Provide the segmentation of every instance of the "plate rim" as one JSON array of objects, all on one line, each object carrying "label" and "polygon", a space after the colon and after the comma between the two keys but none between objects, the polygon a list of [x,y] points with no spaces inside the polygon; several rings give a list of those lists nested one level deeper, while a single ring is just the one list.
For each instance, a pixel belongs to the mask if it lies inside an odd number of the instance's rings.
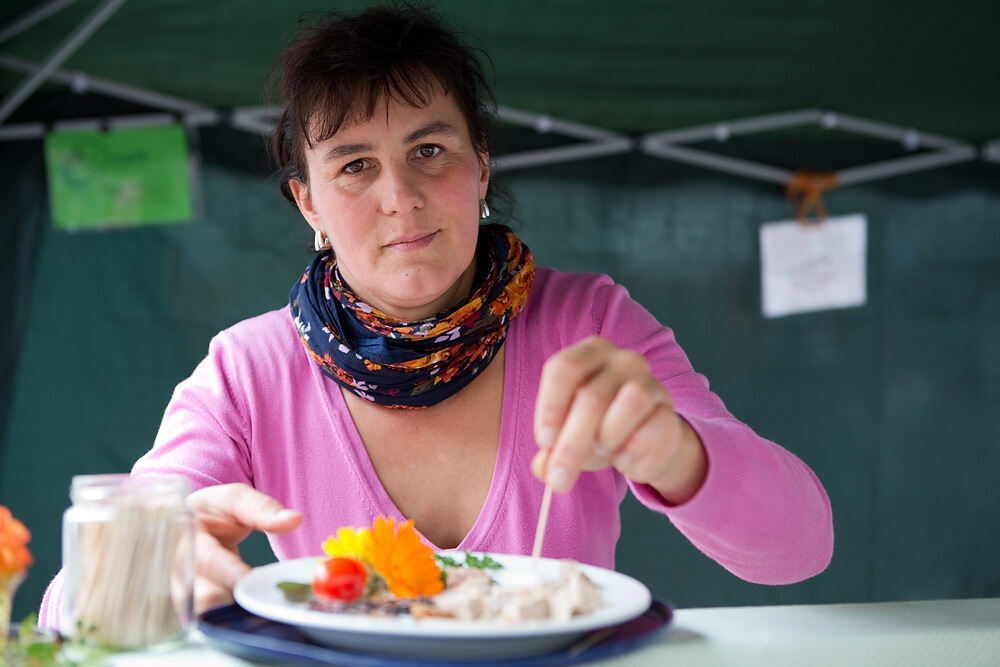
[{"label": "plate rim", "polygon": [[[620,606],[600,610],[564,621],[555,622],[548,620],[514,624],[486,621],[401,617],[381,617],[325,612],[307,608],[286,606],[294,603],[280,603],[280,610],[275,614],[273,602],[257,599],[251,589],[259,580],[272,585],[289,577],[274,574],[295,569],[322,560],[325,556],[318,555],[279,561],[254,568],[237,582],[233,592],[236,603],[249,612],[270,620],[322,632],[402,637],[419,641],[443,639],[462,640],[488,638],[492,639],[577,634],[626,622],[646,612],[652,601],[652,595],[646,585],[631,576],[610,569],[578,562],[582,571],[604,587],[610,584],[624,585],[636,595]],[[478,556],[487,555],[498,560],[506,566],[530,564],[532,556],[491,552],[470,552]],[[565,559],[541,558],[549,569]],[[464,551],[439,551],[450,556],[462,555]],[[512,571],[524,571],[522,567]]]}]

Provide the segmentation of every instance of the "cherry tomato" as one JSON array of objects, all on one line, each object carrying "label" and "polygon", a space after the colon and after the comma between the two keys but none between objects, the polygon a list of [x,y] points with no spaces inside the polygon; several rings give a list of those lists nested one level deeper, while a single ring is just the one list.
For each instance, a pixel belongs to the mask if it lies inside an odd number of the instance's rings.
[{"label": "cherry tomato", "polygon": [[343,601],[350,601],[360,597],[366,587],[368,575],[366,567],[357,559],[346,557],[337,557],[321,561],[316,567],[312,584],[312,588],[316,595],[327,598]]}]

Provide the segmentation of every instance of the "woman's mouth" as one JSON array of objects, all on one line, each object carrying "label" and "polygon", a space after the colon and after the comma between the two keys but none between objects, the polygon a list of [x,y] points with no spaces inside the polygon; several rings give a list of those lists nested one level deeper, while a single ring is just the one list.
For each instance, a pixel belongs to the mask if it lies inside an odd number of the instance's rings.
[{"label": "woman's mouth", "polygon": [[428,233],[413,237],[405,237],[389,242],[385,247],[390,249],[402,251],[412,251],[422,249],[430,245],[438,231]]}]

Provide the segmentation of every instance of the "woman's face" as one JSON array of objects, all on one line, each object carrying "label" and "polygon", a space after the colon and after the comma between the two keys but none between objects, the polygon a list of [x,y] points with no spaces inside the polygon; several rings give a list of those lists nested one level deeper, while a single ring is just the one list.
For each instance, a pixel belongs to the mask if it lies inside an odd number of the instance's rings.
[{"label": "woman's face", "polygon": [[409,322],[430,317],[461,301],[470,292],[475,270],[474,258],[478,233],[479,203],[486,195],[489,177],[488,156],[477,153],[461,111],[451,97],[440,90],[428,105],[420,108],[392,100],[383,100],[369,121],[343,125],[334,136],[305,148],[308,184],[292,179],[290,186],[299,208],[311,227],[329,237],[342,277],[359,298],[394,317]]}]

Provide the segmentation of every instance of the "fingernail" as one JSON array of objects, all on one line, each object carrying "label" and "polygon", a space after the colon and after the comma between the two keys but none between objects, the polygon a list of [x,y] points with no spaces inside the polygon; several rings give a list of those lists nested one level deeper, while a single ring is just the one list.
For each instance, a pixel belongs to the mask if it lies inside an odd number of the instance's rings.
[{"label": "fingernail", "polygon": [[296,510],[288,509],[283,509],[277,513],[276,518],[280,521],[284,521],[292,518],[296,518],[300,515]]},{"label": "fingernail", "polygon": [[555,433],[555,429],[551,427],[544,427],[539,434],[539,441],[538,443],[540,447],[546,449],[551,448],[554,441]]},{"label": "fingernail", "polygon": [[609,458],[611,454],[610,450],[597,443],[595,443],[593,447],[593,452],[597,457],[602,458]]},{"label": "fingernail", "polygon": [[561,491],[566,484],[568,477],[566,469],[562,467],[554,467],[549,470],[545,481],[556,491]]},{"label": "fingernail", "polygon": [[614,462],[614,466],[623,472],[629,468],[634,458],[632,454],[628,452],[625,452],[615,458]]}]

